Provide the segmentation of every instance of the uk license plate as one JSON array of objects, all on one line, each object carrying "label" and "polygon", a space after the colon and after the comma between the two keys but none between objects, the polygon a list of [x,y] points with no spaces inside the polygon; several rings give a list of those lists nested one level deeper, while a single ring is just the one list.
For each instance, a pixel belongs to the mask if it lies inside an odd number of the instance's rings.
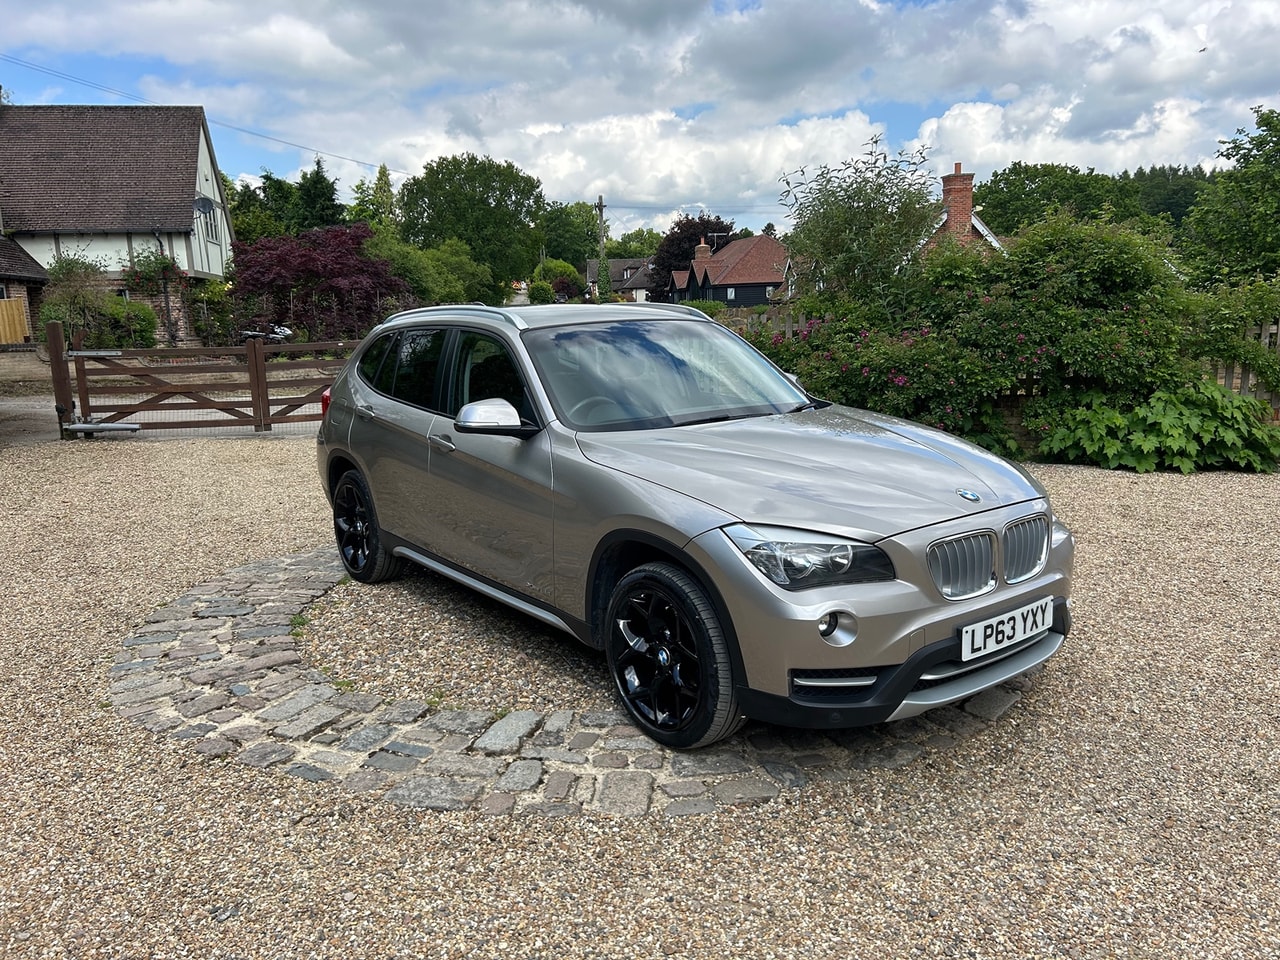
[{"label": "uk license plate", "polygon": [[981,657],[1012,646],[1047,629],[1052,622],[1052,598],[1043,598],[1020,608],[975,624],[963,627],[961,631],[962,660],[966,661]]}]

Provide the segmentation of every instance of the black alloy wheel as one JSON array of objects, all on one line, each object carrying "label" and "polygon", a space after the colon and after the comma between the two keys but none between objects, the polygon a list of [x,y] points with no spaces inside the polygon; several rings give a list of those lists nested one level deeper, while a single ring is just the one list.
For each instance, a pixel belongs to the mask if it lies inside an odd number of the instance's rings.
[{"label": "black alloy wheel", "polygon": [[355,469],[343,474],[334,490],[333,499],[333,518],[335,537],[345,569],[353,579],[366,583],[374,583],[392,579],[400,573],[403,564],[401,559],[392,555],[384,547],[368,487],[362,475]]},{"label": "black alloy wheel", "polygon": [[645,734],[665,745],[683,749],[707,745],[734,733],[744,722],[737,709],[727,644],[712,605],[698,583],[681,568],[665,563],[650,563],[633,570],[618,582],[609,605],[606,650],[610,670],[627,711]]}]

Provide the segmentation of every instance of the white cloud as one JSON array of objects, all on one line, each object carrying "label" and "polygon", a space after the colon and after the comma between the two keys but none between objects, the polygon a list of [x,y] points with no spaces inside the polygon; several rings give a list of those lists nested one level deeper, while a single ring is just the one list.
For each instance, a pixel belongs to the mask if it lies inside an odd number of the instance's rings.
[{"label": "white cloud", "polygon": [[[0,0],[6,24],[0,54],[158,102],[203,104],[211,120],[220,162],[232,176],[269,170],[290,178],[313,164],[313,152],[234,132],[217,121],[324,152],[326,167],[347,188],[373,168],[343,157],[412,174],[437,156],[469,151],[511,161],[542,180],[547,197],[567,202],[604,195],[616,233],[640,224],[666,228],[674,211],[706,209],[751,227],[781,220],[778,177],[783,171],[855,157],[877,133],[892,151],[924,143],[939,173],[958,161],[981,177],[1013,162],[1063,162],[1107,172],[1165,163],[1213,163],[1219,140],[1251,122],[1250,107],[1280,98],[1279,5],[1269,0],[1081,0],[940,0],[931,3],[830,0],[476,0],[424,4],[403,0],[356,5],[340,0],[99,0],[94,5],[48,0],[39,5]],[[19,102],[120,102],[118,97],[11,62],[0,61],[0,80]]]}]

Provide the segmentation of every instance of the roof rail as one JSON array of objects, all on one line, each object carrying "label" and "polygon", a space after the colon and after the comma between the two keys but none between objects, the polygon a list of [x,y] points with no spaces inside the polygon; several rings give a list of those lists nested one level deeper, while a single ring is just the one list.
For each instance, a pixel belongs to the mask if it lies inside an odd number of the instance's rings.
[{"label": "roof rail", "polygon": [[628,303],[627,306],[634,306],[675,313],[700,319],[712,320],[711,316],[698,309],[681,303],[664,303],[648,301],[641,301],[633,303]]},{"label": "roof rail", "polygon": [[478,314],[501,320],[520,330],[528,329],[528,325],[514,312],[501,308],[478,303],[468,303],[466,304],[451,304],[414,308],[395,314],[382,322],[388,322],[410,316],[420,316],[426,314]]}]

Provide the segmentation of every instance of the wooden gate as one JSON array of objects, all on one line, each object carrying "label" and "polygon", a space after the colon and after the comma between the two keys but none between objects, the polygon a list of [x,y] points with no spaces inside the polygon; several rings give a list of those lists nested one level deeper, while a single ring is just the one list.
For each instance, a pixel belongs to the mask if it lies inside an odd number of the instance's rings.
[{"label": "wooden gate", "polygon": [[237,427],[268,432],[277,424],[320,420],[320,397],[357,343],[266,344],[256,338],[239,347],[96,350],[81,349],[79,336],[68,351],[61,323],[49,323],[46,328],[56,405],[65,436],[124,430],[199,429]]}]

